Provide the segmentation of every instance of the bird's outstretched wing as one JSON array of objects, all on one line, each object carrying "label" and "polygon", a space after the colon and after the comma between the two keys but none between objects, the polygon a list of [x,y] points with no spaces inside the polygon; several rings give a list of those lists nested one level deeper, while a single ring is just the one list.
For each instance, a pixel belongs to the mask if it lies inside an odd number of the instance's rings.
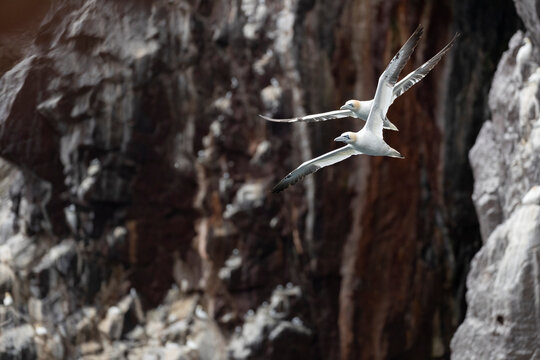
[{"label": "bird's outstretched wing", "polygon": [[371,132],[382,138],[383,120],[386,116],[387,111],[393,100],[393,88],[396,83],[400,73],[414,50],[423,33],[423,27],[420,25],[392,59],[380,77],[371,109],[367,121],[366,125]]},{"label": "bird's outstretched wing", "polygon": [[393,89],[393,97],[392,102],[425,77],[437,64],[442,58],[450,49],[454,44],[456,40],[461,36],[458,32],[449,43],[438,53],[414,71],[410,73],[396,84]]},{"label": "bird's outstretched wing", "polygon": [[273,193],[277,193],[296,183],[301,180],[306,176],[315,172],[322,168],[346,159],[350,156],[360,154],[359,152],[355,150],[352,146],[347,145],[322,155],[314,159],[305,162],[282,179],[272,190]]},{"label": "bird's outstretched wing", "polygon": [[262,118],[268,121],[277,122],[284,122],[288,123],[297,122],[317,122],[346,117],[352,117],[355,115],[349,110],[338,110],[322,113],[308,115],[301,117],[282,119],[278,119],[270,118],[262,115],[258,115]]}]

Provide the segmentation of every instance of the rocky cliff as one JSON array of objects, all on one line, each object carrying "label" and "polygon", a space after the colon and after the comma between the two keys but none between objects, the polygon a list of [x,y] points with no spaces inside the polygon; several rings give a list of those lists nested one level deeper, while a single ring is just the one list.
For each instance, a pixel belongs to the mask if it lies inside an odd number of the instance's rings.
[{"label": "rocky cliff", "polygon": [[[300,358],[321,359],[448,358],[450,340],[465,311],[464,286],[469,262],[482,241],[471,198],[473,183],[467,155],[486,116],[487,95],[496,64],[519,25],[512,2],[500,0],[423,2],[403,1],[353,1],[271,0],[213,1],[161,0],[150,1],[54,0],[47,2],[25,1],[0,5],[0,14],[18,13],[18,21],[3,15],[0,42],[0,154],[1,158],[0,292],[2,296],[0,352],[4,358],[62,358],[287,359]],[[393,105],[388,116],[401,130],[388,136],[388,142],[406,156],[406,160],[359,157],[320,172],[280,195],[269,195],[270,186],[303,160],[332,149],[334,135],[362,125],[351,119],[313,125],[268,124],[256,116],[260,113],[280,117],[335,109],[349,98],[371,98],[380,72],[419,22],[425,26],[425,36],[405,70],[409,72],[440,50],[457,30],[464,37],[430,75]]]},{"label": "rocky cliff", "polygon": [[538,51],[540,36],[537,8],[533,1],[516,1],[516,7],[526,26],[527,33],[519,31],[512,37],[507,50],[500,61],[489,94],[490,119],[484,123],[470,155],[475,181],[473,197],[480,223],[484,244],[473,260],[467,283],[467,317],[452,340],[453,359],[535,359],[540,357],[540,348],[538,336],[540,329],[540,286],[539,282],[540,238],[540,146],[539,95],[540,77]]}]

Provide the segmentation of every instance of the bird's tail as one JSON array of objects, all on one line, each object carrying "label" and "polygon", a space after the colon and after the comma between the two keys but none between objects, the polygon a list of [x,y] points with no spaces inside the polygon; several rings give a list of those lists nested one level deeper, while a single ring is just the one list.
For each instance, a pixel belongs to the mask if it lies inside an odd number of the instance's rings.
[{"label": "bird's tail", "polygon": [[384,124],[383,124],[385,129],[396,131],[400,131],[399,130],[388,118],[389,117],[385,117]]},{"label": "bird's tail", "polygon": [[390,147],[389,148],[389,154],[387,156],[391,157],[396,158],[404,159],[405,157],[401,155],[398,151]]}]

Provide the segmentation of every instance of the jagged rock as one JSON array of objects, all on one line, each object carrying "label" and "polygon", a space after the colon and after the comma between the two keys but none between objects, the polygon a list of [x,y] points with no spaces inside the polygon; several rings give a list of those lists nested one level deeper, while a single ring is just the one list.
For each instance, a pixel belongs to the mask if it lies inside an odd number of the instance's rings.
[{"label": "jagged rock", "polygon": [[55,334],[47,339],[46,348],[45,346],[46,352],[46,353],[51,355],[53,359],[61,359],[66,358],[66,350],[62,340],[63,340],[60,334],[56,333]]},{"label": "jagged rock", "polygon": [[181,259],[177,257],[175,260],[173,267],[173,277],[180,290],[185,293],[188,293],[195,290],[199,288],[200,274],[196,266],[195,268],[192,263],[185,262]]},{"label": "jagged rock", "polygon": [[[253,333],[264,334],[263,349],[244,339],[243,347],[263,357],[271,351],[270,333],[277,344],[289,334],[303,347],[313,339],[308,355],[321,359],[424,358],[430,354],[433,338],[441,339],[441,356],[448,356],[448,340],[462,311],[461,279],[479,237],[472,211],[470,170],[465,156],[484,117],[479,117],[501,45],[516,28],[512,4],[505,0],[456,1],[449,3],[414,2],[405,7],[378,1],[213,1],[157,0],[128,2],[100,0],[56,0],[39,2],[25,0],[0,3],[0,34],[0,108],[0,155],[18,169],[8,197],[3,192],[0,217],[1,258],[10,250],[8,264],[27,287],[29,272],[37,277],[16,303],[43,322],[47,329],[59,328],[67,357],[79,357],[77,347],[101,336],[103,349],[94,356],[117,358],[164,355],[162,336],[184,339],[190,355],[206,358],[225,353],[229,326],[251,327],[236,316],[259,307],[261,324],[275,324],[263,331],[256,327]],[[391,108],[389,117],[399,118],[400,134],[388,134],[388,142],[405,153],[410,163],[363,157],[323,170],[279,196],[268,196],[267,188],[301,162],[332,149],[332,135],[359,124],[352,120],[326,122],[315,126],[271,124],[257,117],[262,111],[285,117],[335,109],[350,97],[371,98],[379,72],[422,18],[428,35],[403,73],[422,63],[445,44],[454,28],[464,32],[463,39],[434,71]],[[187,336],[180,321],[169,319],[171,303],[161,301],[175,280],[183,293],[199,295]],[[46,255],[53,242],[75,238],[77,251],[65,273],[49,260],[56,252]],[[132,310],[109,315],[100,313],[119,304],[133,286],[151,311],[144,317]],[[302,286],[301,306],[294,306],[293,297],[261,305],[277,284],[291,281]],[[11,3],[38,10],[26,36],[5,35],[17,24],[24,33],[28,23],[15,21],[31,11],[9,11]],[[86,323],[80,310],[90,304],[100,310]],[[310,326],[311,339],[294,320],[296,316]],[[531,144],[540,144],[538,131],[531,133]],[[84,329],[80,338],[73,335],[79,325]],[[94,329],[100,320],[105,336]],[[479,10],[487,21],[476,21]],[[143,325],[148,338],[138,336]],[[234,248],[239,253],[226,263]],[[358,337],[357,329],[371,330]],[[213,318],[229,320],[216,325]]]},{"label": "jagged rock", "polygon": [[264,185],[259,182],[257,183],[249,183],[242,185],[235,195],[234,201],[232,204],[228,205],[226,210],[222,216],[226,219],[232,219],[254,209],[259,208],[264,204]]},{"label": "jagged rock", "polygon": [[1,263],[0,264],[0,295],[3,296],[6,292],[10,292],[13,293],[13,288],[15,284],[16,280],[15,275],[13,271],[8,265]]},{"label": "jagged rock", "polygon": [[0,337],[0,358],[3,360],[31,360],[36,358],[37,354],[34,339],[34,328],[30,325],[23,325],[14,328],[3,330]]},{"label": "jagged rock", "polygon": [[63,242],[51,248],[41,260],[33,269],[34,279],[34,283],[31,288],[34,295],[39,298],[43,298],[47,296],[50,291],[59,287],[61,282],[68,284],[73,284],[76,282],[77,260],[76,245],[73,240],[64,240]]},{"label": "jagged rock", "polygon": [[536,185],[531,188],[522,199],[522,204],[527,205],[540,205],[540,186]]},{"label": "jagged rock", "polygon": [[528,31],[530,32],[533,37],[536,46],[540,46],[540,16],[538,4],[535,0],[514,0],[515,5],[518,13]]},{"label": "jagged rock", "polygon": [[[540,315],[537,302],[540,291],[539,264],[540,254],[540,207],[538,203],[538,187],[533,185],[540,183],[540,155],[536,141],[539,114],[538,95],[540,87],[540,72],[537,68],[538,23],[531,22],[532,17],[537,17],[537,12],[526,13],[524,9],[532,10],[533,2],[526,0],[515,0],[516,6],[532,36],[536,39],[531,58],[516,62],[516,57],[524,43],[524,33],[516,32],[498,65],[489,96],[489,103],[492,119],[484,124],[476,143],[470,154],[475,180],[474,200],[481,224],[484,245],[474,258],[467,281],[467,314],[452,340],[452,359],[533,359],[540,356],[537,337]],[[533,71],[524,71],[524,66],[531,67]]]},{"label": "jagged rock", "polygon": [[94,341],[90,342],[82,343],[79,348],[81,357],[82,356],[97,355],[102,350],[102,346],[97,342]]},{"label": "jagged rock", "polygon": [[[13,166],[0,158],[0,239],[0,245],[5,243],[10,238],[15,235],[16,229],[16,217],[12,210],[14,205],[12,204],[10,190],[14,184],[21,176],[19,171]],[[0,262],[5,262],[12,261],[12,258],[5,252],[0,252]]]},{"label": "jagged rock", "polygon": [[36,243],[30,238],[19,233],[9,238],[6,243],[0,246],[0,253],[4,254],[12,260],[13,267],[18,270],[28,269],[31,264],[37,259],[41,252]]},{"label": "jagged rock", "polygon": [[190,322],[187,320],[180,320],[171,324],[166,328],[162,331],[162,341],[167,342],[165,341],[178,342],[176,343],[184,342],[190,330]]},{"label": "jagged rock", "polygon": [[99,323],[98,328],[109,340],[118,340],[133,329],[136,326],[144,320],[144,315],[137,293],[133,291],[128,295],[115,306],[110,307],[107,311],[105,318]]},{"label": "jagged rock", "polygon": [[485,245],[475,257],[469,274],[467,300],[469,306],[465,320],[456,333],[452,341],[452,359],[488,359],[500,357],[506,359],[533,359],[540,356],[537,335],[540,330],[538,322],[540,315],[536,299],[540,293],[540,206],[528,204],[516,209],[509,219],[495,229],[487,240]]},{"label": "jagged rock", "polygon": [[[521,202],[523,196],[528,189],[529,184],[533,184],[540,179],[540,172],[536,165],[540,159],[537,147],[534,142],[536,129],[539,123],[536,119],[540,111],[536,95],[540,85],[540,73],[535,72],[521,82],[521,77],[517,75],[516,53],[523,44],[523,34],[519,32],[510,40],[510,48],[503,56],[493,81],[489,102],[493,118],[484,124],[475,144],[470,153],[470,159],[475,178],[475,183],[473,197],[481,226],[483,239],[487,239],[496,226],[506,219]],[[529,63],[536,64],[532,58]]]},{"label": "jagged rock", "polygon": [[120,309],[116,306],[111,306],[107,311],[106,317],[98,324],[98,329],[110,339],[112,340],[116,340],[120,338],[122,334],[123,326],[123,315]]},{"label": "jagged rock", "polygon": [[139,349],[136,349],[127,357],[134,360],[139,359],[152,360],[156,359],[157,360],[161,359],[166,360],[201,360],[196,350],[187,346],[183,346],[176,343],[168,342],[162,346],[151,346]]},{"label": "jagged rock", "polygon": [[268,352],[269,358],[277,360],[282,359],[295,359],[304,357],[311,358],[313,357],[313,352],[311,351],[313,343],[313,332],[302,324],[298,318],[295,318],[296,321],[290,322],[288,321],[280,322],[278,326],[272,330],[268,336],[269,343],[270,343]]},{"label": "jagged rock", "polygon": [[492,122],[488,121],[482,128],[475,144],[470,153],[470,160],[475,178],[473,197],[480,224],[483,239],[487,239],[493,230],[500,224],[503,219],[503,212],[501,206],[498,192],[501,185],[502,170],[499,166],[498,160],[501,155],[498,150],[493,127]]},{"label": "jagged rock", "polygon": [[191,331],[186,342],[187,347],[196,350],[197,356],[196,358],[202,360],[226,360],[226,350],[227,344],[224,336],[215,322],[209,319],[202,320],[200,319],[196,319],[191,327]]},{"label": "jagged rock", "polygon": [[167,343],[164,350],[163,355],[163,360],[202,360],[197,350],[189,346],[180,346],[175,343]]},{"label": "jagged rock", "polygon": [[69,316],[69,317],[65,322],[66,326],[65,337],[76,343],[91,342],[96,339],[97,331],[97,324],[98,320],[96,308],[92,307],[85,307]]},{"label": "jagged rock", "polygon": [[[501,59],[490,90],[489,104],[492,115],[492,121],[485,123],[477,140],[478,146],[474,146],[479,151],[474,151],[470,154],[474,169],[475,177],[484,178],[492,177],[497,186],[491,186],[489,191],[496,191],[499,205],[503,216],[500,221],[507,219],[514,209],[520,204],[523,197],[531,185],[537,183],[540,176],[540,171],[536,165],[540,159],[540,156],[531,140],[535,139],[531,135],[535,128],[540,109],[536,95],[540,86],[540,72],[535,72],[527,78],[523,79],[516,75],[518,70],[515,60],[516,53],[523,44],[523,33],[519,32],[510,40],[509,49]],[[481,192],[485,185],[481,182],[474,186]],[[534,59],[529,59],[535,68],[539,65]],[[492,153],[489,157],[481,156],[488,152]]]},{"label": "jagged rock", "polygon": [[219,271],[218,275],[221,280],[228,284],[235,281],[239,279],[240,274],[239,274],[242,264],[242,258],[239,253],[238,249],[234,249],[232,253],[229,258],[225,261],[224,265]]},{"label": "jagged rock", "polygon": [[265,163],[269,158],[271,154],[271,145],[269,141],[265,140],[258,144],[254,154],[250,161],[251,164],[255,164],[261,166],[265,164]]},{"label": "jagged rock", "polygon": [[298,317],[291,318],[297,312],[295,308],[300,302],[302,294],[299,287],[289,286],[285,288],[279,287],[273,292],[270,302],[262,305],[253,313],[248,313],[244,325],[236,331],[229,345],[229,357],[235,359],[258,359],[263,356],[270,359],[293,359],[300,355],[308,358],[312,358],[312,331],[304,325]]}]

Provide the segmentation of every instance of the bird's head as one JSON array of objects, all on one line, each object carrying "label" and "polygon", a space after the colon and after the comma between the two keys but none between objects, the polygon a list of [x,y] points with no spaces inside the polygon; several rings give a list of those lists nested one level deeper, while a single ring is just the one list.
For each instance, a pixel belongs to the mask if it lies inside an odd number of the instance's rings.
[{"label": "bird's head", "polygon": [[360,108],[360,102],[357,100],[348,100],[344,105],[339,108],[342,110],[358,111]]},{"label": "bird's head", "polygon": [[348,144],[356,141],[356,134],[353,132],[345,132],[338,137],[334,139],[334,141],[339,142],[343,142]]}]

